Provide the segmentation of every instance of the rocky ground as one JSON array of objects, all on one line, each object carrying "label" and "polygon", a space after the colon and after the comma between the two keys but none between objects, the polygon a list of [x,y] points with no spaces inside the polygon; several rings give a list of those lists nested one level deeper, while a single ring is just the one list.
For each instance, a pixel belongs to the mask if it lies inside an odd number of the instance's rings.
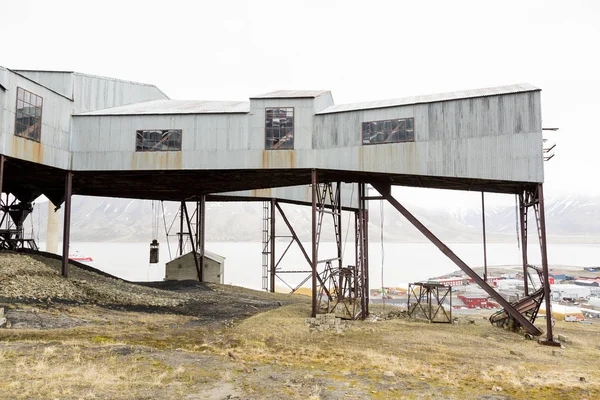
[{"label": "rocky ground", "polygon": [[469,316],[467,323],[431,324],[409,319],[402,312],[374,307],[374,314],[366,321],[342,321],[328,317],[310,318],[310,305],[307,297],[266,293],[222,285],[206,285],[195,282],[163,282],[135,284],[72,267],[70,279],[59,276],[59,261],[10,253],[0,253],[0,321],[4,321],[0,334],[0,398],[15,399],[274,399],[374,399],[423,398],[458,399],[600,398],[600,363],[599,326],[558,322],[556,328],[564,343],[564,348],[542,346],[520,335],[491,326],[485,317]]},{"label": "rocky ground", "polygon": [[[106,276],[71,265],[69,278],[65,279],[60,274],[61,263],[57,260],[47,259],[41,256],[1,252],[0,257],[0,304],[26,304],[38,307],[33,309],[48,308],[58,304],[73,305],[94,305],[121,310],[166,313],[172,313],[197,317],[207,323],[244,318],[262,311],[307,299],[294,296],[254,291],[238,287],[189,281],[167,282],[133,283]],[[64,318],[53,323],[49,319],[42,324],[39,316],[28,320],[37,327],[69,327],[69,320]],[[25,324],[27,318],[18,312],[8,309],[7,314]],[[77,322],[73,321],[71,326],[77,326]]]}]

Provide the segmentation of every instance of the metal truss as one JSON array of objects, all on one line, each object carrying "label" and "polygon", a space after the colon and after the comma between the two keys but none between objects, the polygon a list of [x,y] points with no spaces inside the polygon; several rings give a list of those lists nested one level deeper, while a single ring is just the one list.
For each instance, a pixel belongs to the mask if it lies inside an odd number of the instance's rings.
[{"label": "metal truss", "polygon": [[[414,318],[421,318],[425,319],[431,323],[452,323],[452,315],[451,288],[440,284],[418,283],[410,283],[408,290],[408,316]],[[446,298],[449,298],[449,311],[447,312],[443,305]]]},{"label": "metal truss", "polygon": [[0,194],[0,249],[11,250],[15,250],[23,248],[28,248],[34,250],[38,250],[38,246],[33,238],[25,238],[24,222],[33,210],[33,204],[28,202],[20,202],[14,197],[11,202],[9,193],[4,200]]},{"label": "metal truss", "polygon": [[[544,333],[516,308],[503,297],[438,238],[392,196],[391,191],[391,185],[378,182],[373,182],[372,184],[379,193],[411,223],[416,228],[422,233],[441,251],[462,270],[491,297],[504,308],[509,315],[528,332],[533,335],[538,336]],[[543,205],[540,201],[540,217],[541,232],[545,237],[545,226],[543,222]],[[542,257],[547,272],[547,260],[544,253]],[[552,334],[551,329],[546,333],[551,342]],[[541,193],[541,185],[539,185],[539,192]],[[547,297],[546,301],[549,302]]]},{"label": "metal truss", "polygon": [[[176,255],[179,256],[192,252],[199,282],[203,280],[203,273],[205,246],[205,225],[206,203],[206,196],[202,195],[194,202],[195,208],[190,216],[186,202],[182,201],[174,219],[168,228],[165,220],[165,231],[167,239],[167,245],[169,248],[169,254],[171,254],[170,245],[168,241],[169,237],[177,236],[177,250]],[[172,234],[173,227],[177,219],[179,219],[179,231]],[[164,216],[164,208],[163,210],[163,218]]]}]

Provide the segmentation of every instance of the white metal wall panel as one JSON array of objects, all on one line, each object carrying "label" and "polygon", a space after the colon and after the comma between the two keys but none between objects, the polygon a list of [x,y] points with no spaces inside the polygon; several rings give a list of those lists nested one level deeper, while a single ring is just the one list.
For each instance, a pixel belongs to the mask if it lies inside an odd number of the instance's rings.
[{"label": "white metal wall panel", "polygon": [[[7,77],[6,86],[7,90],[4,95],[4,104],[2,110],[2,129],[0,133],[2,144],[2,153],[7,156],[64,169],[70,168],[70,129],[72,102],[64,97],[30,80],[9,71]],[[20,137],[14,135],[15,125],[17,86],[43,97],[42,123],[40,143]]]},{"label": "white metal wall panel", "polygon": [[22,70],[14,71],[30,79],[71,99],[73,96],[73,73],[68,71],[44,71]]},{"label": "white metal wall panel", "polygon": [[166,95],[153,85],[149,85],[106,78],[89,75],[73,73],[73,98],[75,102],[74,113],[79,113],[108,108],[139,102],[163,99],[167,99]]}]

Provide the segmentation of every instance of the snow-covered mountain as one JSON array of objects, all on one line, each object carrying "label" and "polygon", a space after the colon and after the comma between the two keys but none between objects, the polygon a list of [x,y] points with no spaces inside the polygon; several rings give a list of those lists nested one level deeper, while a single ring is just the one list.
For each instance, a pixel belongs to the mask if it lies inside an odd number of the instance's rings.
[{"label": "snow-covered mountain", "polygon": [[[176,216],[179,204],[175,203],[163,203],[138,200],[83,197],[75,196],[72,208],[72,241],[116,241],[139,242],[148,241],[156,235],[163,237],[166,224],[173,234],[179,231],[179,221]],[[600,242],[600,196],[571,195],[564,197],[546,199],[547,232],[551,241]],[[207,241],[260,241],[262,233],[262,202],[249,203],[207,203]],[[481,209],[465,207],[441,209],[426,208],[418,204],[405,203],[405,206],[442,240],[457,242],[473,242],[481,240]],[[515,241],[517,232],[515,206],[486,207],[486,220],[488,239],[492,241]],[[394,209],[386,203],[383,214],[385,241],[401,241],[406,242],[425,241],[422,235]],[[297,233],[304,240],[310,240],[310,208],[283,204],[283,208]],[[32,219],[26,222],[28,232],[33,228],[35,237],[43,241],[46,233],[47,205],[43,203],[36,206]],[[380,240],[381,212],[379,202],[372,202],[370,210],[370,241]],[[327,215],[323,233],[323,240],[333,240],[333,233]],[[349,224],[352,231],[353,217],[345,212],[342,220],[344,235]],[[282,220],[278,218],[276,231],[284,236],[288,232]],[[532,224],[530,235],[536,235]],[[535,221],[531,210],[530,221]],[[348,240],[353,240],[351,230]],[[60,210],[59,215],[62,224],[62,215]],[[194,212],[190,205],[190,215]]]}]

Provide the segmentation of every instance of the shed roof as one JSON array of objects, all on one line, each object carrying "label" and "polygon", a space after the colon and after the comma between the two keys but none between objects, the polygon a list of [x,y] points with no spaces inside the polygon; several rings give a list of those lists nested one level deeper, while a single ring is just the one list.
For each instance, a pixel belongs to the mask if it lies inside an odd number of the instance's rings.
[{"label": "shed roof", "polygon": [[[215,253],[205,250],[204,252],[205,258],[211,259],[212,260],[222,265],[226,258]],[[169,264],[175,261],[185,257],[186,258],[190,257],[191,254],[192,256],[192,252],[188,252],[188,253],[182,255],[166,263],[167,264]]]},{"label": "shed roof", "polygon": [[150,101],[137,103],[77,114],[75,116],[123,115],[151,115],[174,114],[216,114],[239,113],[249,113],[249,103],[237,101],[207,101],[185,100],[154,100]]},{"label": "shed roof", "polygon": [[542,90],[527,83],[519,84],[461,91],[436,94],[414,96],[402,98],[348,104],[334,105],[327,107],[316,114],[326,114],[362,110],[375,109],[426,103],[430,103],[471,98],[494,96],[498,95],[536,91]]},{"label": "shed roof", "polygon": [[269,98],[273,99],[282,98],[313,98],[318,97],[324,94],[331,93],[327,90],[279,90],[251,97],[251,99],[262,99]]}]

